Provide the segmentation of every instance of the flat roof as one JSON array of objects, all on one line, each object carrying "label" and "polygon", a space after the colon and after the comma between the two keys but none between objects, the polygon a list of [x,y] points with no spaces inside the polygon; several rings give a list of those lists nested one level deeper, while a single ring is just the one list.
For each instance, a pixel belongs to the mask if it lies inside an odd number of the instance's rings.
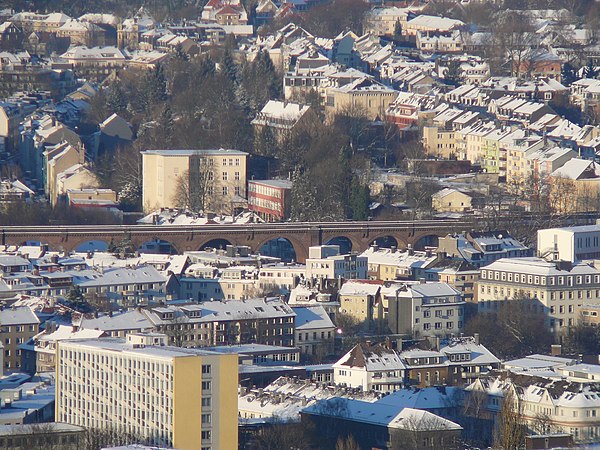
[{"label": "flat roof", "polygon": [[245,156],[249,154],[240,150],[228,149],[224,149],[184,149],[162,150],[146,150],[140,153],[145,154],[168,156],[182,156],[205,155],[228,155]]}]

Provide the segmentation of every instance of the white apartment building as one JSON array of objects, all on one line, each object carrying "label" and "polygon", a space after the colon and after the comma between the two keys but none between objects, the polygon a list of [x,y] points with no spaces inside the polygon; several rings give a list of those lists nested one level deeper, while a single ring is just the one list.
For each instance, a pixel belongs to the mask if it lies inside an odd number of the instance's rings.
[{"label": "white apartment building", "polygon": [[494,262],[480,270],[480,277],[477,283],[478,308],[480,312],[492,311],[497,308],[501,301],[507,301],[521,296],[537,302],[536,308],[547,317],[552,332],[564,331],[564,327],[576,325],[579,318],[578,307],[584,304],[588,305],[600,303],[600,271],[591,265],[583,263],[572,263],[567,261],[549,262],[541,258],[505,258]]},{"label": "white apartment building", "polygon": [[371,346],[365,343],[359,343],[333,365],[334,373],[334,382],[337,386],[341,384],[349,387],[360,388],[364,391],[371,391],[392,392],[402,388],[406,368],[395,350],[386,348],[379,345]]},{"label": "white apartment building", "polygon": [[309,248],[309,257],[306,261],[306,275],[308,279],[327,279],[331,280],[342,279],[367,279],[368,265],[368,261],[367,257],[351,254],[341,255],[339,245],[322,245],[320,246],[314,246]]},{"label": "white apartment building", "polygon": [[462,331],[464,324],[464,309],[466,304],[460,291],[446,283],[438,282],[424,283],[426,282],[395,284],[381,289],[383,315],[392,333],[403,333],[410,334],[415,337],[430,336],[449,336],[458,334]]},{"label": "white apartment building", "polygon": [[587,225],[585,226],[579,226],[538,230],[537,237],[537,246],[539,256],[549,259],[556,260],[570,261],[572,262],[589,259],[600,259],[600,225]]},{"label": "white apartment building", "polygon": [[56,421],[68,424],[134,434],[155,445],[188,450],[212,450],[237,448],[237,373],[238,355],[165,346],[164,334],[129,334],[126,340],[110,338],[58,342],[56,370]]}]

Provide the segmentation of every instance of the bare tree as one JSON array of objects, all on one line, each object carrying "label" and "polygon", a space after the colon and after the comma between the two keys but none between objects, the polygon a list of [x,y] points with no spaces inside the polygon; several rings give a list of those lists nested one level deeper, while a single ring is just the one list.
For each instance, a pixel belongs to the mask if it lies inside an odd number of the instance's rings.
[{"label": "bare tree", "polygon": [[98,450],[102,448],[129,444],[134,443],[142,443],[147,440],[133,433],[120,428],[109,427],[107,428],[87,428],[84,437],[84,441],[80,448],[83,450]]},{"label": "bare tree", "polygon": [[209,159],[200,155],[196,155],[190,159],[190,169],[183,172],[176,180],[176,190],[173,201],[179,208],[186,208],[196,212],[204,211],[215,206],[214,201],[218,183],[212,166]]},{"label": "bare tree", "polygon": [[336,450],[361,450],[360,447],[352,435],[350,435],[343,437],[339,437],[336,442],[335,449]]},{"label": "bare tree", "polygon": [[494,432],[494,443],[493,448],[501,450],[511,450],[523,448],[526,434],[526,426],[524,422],[520,400],[511,390],[505,392],[500,412],[497,421],[497,426]]},{"label": "bare tree", "polygon": [[186,315],[182,313],[183,314],[176,315],[173,319],[169,320],[167,324],[163,325],[164,334],[165,333],[169,339],[169,344],[179,347],[183,347],[188,339],[188,335],[192,334],[188,328],[190,326],[189,321]]},{"label": "bare tree", "polygon": [[491,33],[491,40],[490,44],[496,53],[494,59],[499,66],[509,63],[510,67],[499,67],[500,70],[509,72],[511,76],[519,77],[524,68],[524,64],[531,49],[537,47],[539,43],[538,37],[534,32],[534,28],[529,17],[525,12],[511,11],[504,11],[498,15],[492,26]]}]

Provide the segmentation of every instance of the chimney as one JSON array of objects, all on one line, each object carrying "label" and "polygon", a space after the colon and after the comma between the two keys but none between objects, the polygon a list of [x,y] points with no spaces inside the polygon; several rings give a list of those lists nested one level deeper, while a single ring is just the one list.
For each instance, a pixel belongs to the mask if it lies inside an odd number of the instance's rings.
[{"label": "chimney", "polygon": [[551,356],[560,356],[562,353],[562,345],[558,344],[554,344],[552,345],[551,346]]},{"label": "chimney", "polygon": [[440,351],[440,337],[438,336],[436,336],[434,342],[434,350],[439,351]]},{"label": "chimney", "polygon": [[479,333],[474,333],[473,337],[474,339],[474,343],[477,345],[481,344],[480,343],[480,337]]}]

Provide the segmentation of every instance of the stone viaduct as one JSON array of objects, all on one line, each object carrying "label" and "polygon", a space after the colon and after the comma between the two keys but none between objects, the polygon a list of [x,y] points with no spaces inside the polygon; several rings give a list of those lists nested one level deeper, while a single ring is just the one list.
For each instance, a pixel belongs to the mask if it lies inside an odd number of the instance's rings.
[{"label": "stone viaduct", "polygon": [[12,226],[0,227],[2,245],[18,245],[32,241],[46,244],[53,250],[73,251],[81,244],[92,241],[99,241],[119,243],[124,240],[129,240],[138,247],[149,241],[161,240],[169,242],[178,252],[198,250],[215,240],[224,241],[234,245],[246,245],[256,252],[268,241],[279,238],[286,238],[293,247],[298,261],[303,262],[307,259],[309,246],[325,244],[336,238],[345,237],[351,242],[353,251],[363,251],[378,238],[391,237],[395,239],[399,248],[405,248],[410,245],[417,249],[431,242],[435,238],[449,233],[470,230],[474,227],[474,222],[463,220],[425,220],[421,221],[384,221],[304,223],[278,223],[187,226],[123,225],[59,226]]}]

